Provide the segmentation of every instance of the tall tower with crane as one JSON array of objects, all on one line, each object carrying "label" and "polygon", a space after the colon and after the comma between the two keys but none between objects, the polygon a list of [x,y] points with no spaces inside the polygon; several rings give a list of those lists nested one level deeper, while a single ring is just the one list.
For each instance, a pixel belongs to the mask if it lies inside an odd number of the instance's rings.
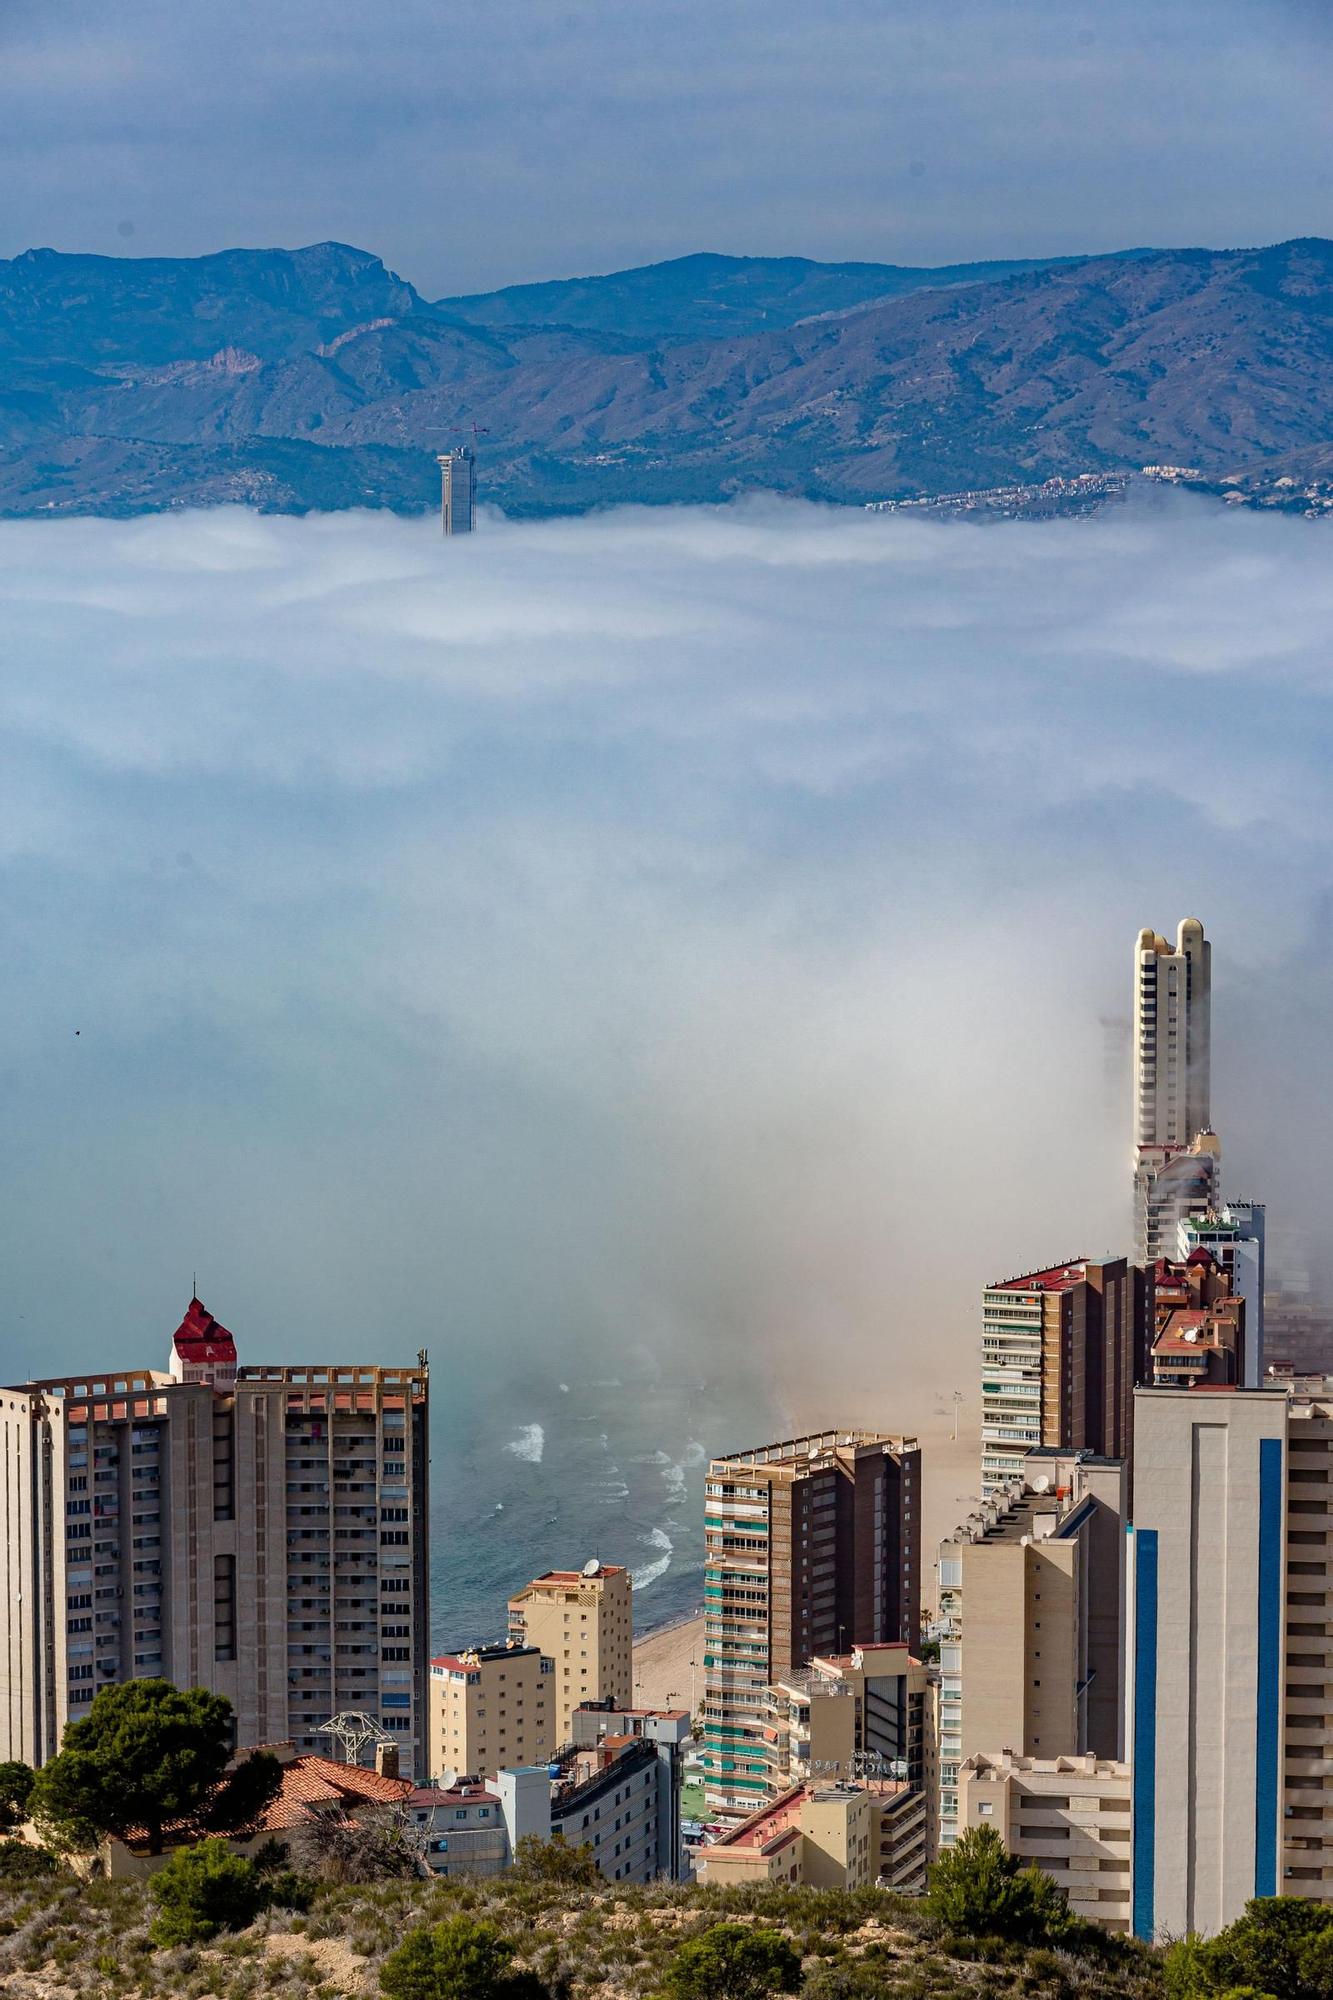
[{"label": "tall tower with crane", "polygon": [[453,448],[438,455],[438,463],[441,469],[441,514],[443,535],[448,536],[473,532],[475,523],[476,455],[475,442],[486,431],[474,422],[471,426],[474,445]]}]

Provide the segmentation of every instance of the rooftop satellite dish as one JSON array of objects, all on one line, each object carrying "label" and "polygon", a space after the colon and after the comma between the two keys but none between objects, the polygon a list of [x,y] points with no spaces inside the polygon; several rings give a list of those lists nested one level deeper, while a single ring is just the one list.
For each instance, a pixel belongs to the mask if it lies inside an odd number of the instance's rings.
[{"label": "rooftop satellite dish", "polygon": [[1033,1481],[1033,1491],[1038,1494],[1045,1494],[1051,1490],[1051,1481],[1048,1475],[1043,1474],[1036,1477]]},{"label": "rooftop satellite dish", "polygon": [[601,1567],[599,1559],[594,1558],[587,1561],[583,1567],[582,1574],[585,1578],[592,1578],[598,1576]]}]

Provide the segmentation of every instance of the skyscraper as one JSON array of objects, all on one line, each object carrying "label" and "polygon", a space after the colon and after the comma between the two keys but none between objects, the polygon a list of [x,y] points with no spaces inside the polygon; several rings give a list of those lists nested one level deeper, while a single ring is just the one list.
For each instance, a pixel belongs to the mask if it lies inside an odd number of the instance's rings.
[{"label": "skyscraper", "polygon": [[448,536],[473,532],[474,525],[475,497],[475,454],[469,446],[438,454],[438,463],[441,469],[441,514],[443,535]]},{"label": "skyscraper", "polygon": [[705,1765],[709,1804],[726,1811],[750,1811],[766,1794],[767,1762],[763,1736],[766,1689],[783,1673],[814,1658],[887,1641],[918,1642],[920,1612],[920,1449],[915,1440],[855,1430],[826,1432],[711,1461],[705,1499]]},{"label": "skyscraper", "polygon": [[1135,1261],[1144,1266],[1160,1255],[1175,1254],[1177,1228],[1182,1217],[1216,1205],[1220,1148],[1211,1132],[1210,1059],[1211,1029],[1211,947],[1197,918],[1180,922],[1175,948],[1147,927],[1139,933],[1135,948],[1134,1023],[1134,1133]]},{"label": "skyscraper", "polygon": [[1333,1897],[1333,1864],[1323,1772],[1331,1745],[1326,1710],[1329,1495],[1333,1410],[1274,1391],[1152,1389],[1135,1394],[1136,1490],[1127,1593],[1127,1750],[1133,1764],[1133,1898],[1135,1931],[1144,1938],[1214,1933],[1240,1915],[1248,1898],[1286,1893]]},{"label": "skyscraper", "polygon": [[66,1721],[85,1715],[98,1687],[146,1675],[209,1688],[231,1699],[240,1744],[294,1740],[300,1750],[328,1750],[321,1726],[341,1710],[361,1710],[401,1740],[403,1771],[427,1772],[427,1372],[423,1356],[415,1368],[238,1366],[234,1339],[195,1297],[173,1339],[168,1370],[135,1369],[37,1381],[0,1390],[0,1514],[5,1571],[0,1589],[0,1756],[40,1764],[58,1750]]}]

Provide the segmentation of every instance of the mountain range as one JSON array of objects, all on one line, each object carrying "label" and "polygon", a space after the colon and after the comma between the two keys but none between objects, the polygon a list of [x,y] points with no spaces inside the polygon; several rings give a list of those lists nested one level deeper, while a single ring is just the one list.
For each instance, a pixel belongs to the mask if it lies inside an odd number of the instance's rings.
[{"label": "mountain range", "polygon": [[857,503],[1125,470],[1161,461],[1197,468],[1205,481],[1327,464],[1333,429],[1333,241],[1302,239],[1255,250],[1137,249],[1115,255],[935,268],[700,255],[603,276],[428,301],[370,253],[330,242],[299,250],[235,250],[195,259],[117,259],[35,250],[0,264],[0,513],[130,512],[231,500],[282,510],[370,505],[416,511],[437,497],[436,451],[476,442],[482,498],[524,515],[623,501],[714,501],[754,488]]}]

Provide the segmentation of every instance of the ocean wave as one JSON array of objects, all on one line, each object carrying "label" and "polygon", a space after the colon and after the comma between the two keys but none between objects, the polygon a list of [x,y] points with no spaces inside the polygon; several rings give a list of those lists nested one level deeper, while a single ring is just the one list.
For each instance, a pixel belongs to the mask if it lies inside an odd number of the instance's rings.
[{"label": "ocean wave", "polygon": [[635,1591],[642,1591],[666,1573],[671,1565],[674,1546],[668,1534],[662,1528],[655,1528],[643,1539],[647,1546],[662,1552],[656,1559],[632,1571],[632,1581]]},{"label": "ocean wave", "polygon": [[668,1463],[660,1468],[669,1503],[674,1506],[684,1505],[688,1497],[688,1486],[684,1462]]},{"label": "ocean wave", "polygon": [[507,1450],[516,1457],[530,1464],[541,1464],[545,1442],[545,1433],[542,1425],[534,1423],[522,1427],[517,1438],[508,1443]]}]

